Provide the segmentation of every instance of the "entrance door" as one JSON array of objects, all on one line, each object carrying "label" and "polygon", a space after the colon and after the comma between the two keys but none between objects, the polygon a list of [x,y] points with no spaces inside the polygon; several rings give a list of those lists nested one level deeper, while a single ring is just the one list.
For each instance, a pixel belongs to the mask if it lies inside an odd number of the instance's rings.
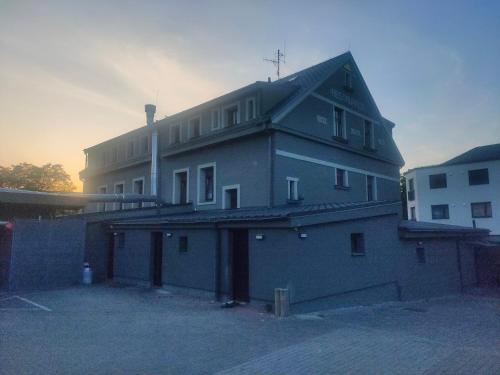
[{"label": "entrance door", "polygon": [[163,236],[162,232],[154,232],[151,234],[152,238],[152,281],[154,286],[162,286],[162,270],[163,248]]},{"label": "entrance door", "polygon": [[115,240],[114,242],[115,237],[113,233],[112,233],[108,235],[108,244],[107,265],[107,277],[108,279],[112,279],[114,275],[114,254]]},{"label": "entrance door", "polygon": [[232,275],[233,299],[240,301],[249,301],[249,264],[248,241],[248,230],[238,229],[231,231],[232,249]]}]

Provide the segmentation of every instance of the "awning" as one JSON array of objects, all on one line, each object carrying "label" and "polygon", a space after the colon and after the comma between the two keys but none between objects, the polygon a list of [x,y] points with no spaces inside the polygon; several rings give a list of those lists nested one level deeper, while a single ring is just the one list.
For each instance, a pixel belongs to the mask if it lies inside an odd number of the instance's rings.
[{"label": "awning", "polygon": [[472,246],[486,248],[499,248],[500,250],[500,243],[492,241],[484,240],[477,240],[473,241],[468,241],[467,244]]}]

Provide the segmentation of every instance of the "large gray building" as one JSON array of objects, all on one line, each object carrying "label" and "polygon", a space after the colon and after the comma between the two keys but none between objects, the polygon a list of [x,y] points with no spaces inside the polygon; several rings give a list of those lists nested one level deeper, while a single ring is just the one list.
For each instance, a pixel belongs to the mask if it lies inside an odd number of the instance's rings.
[{"label": "large gray building", "polygon": [[257,82],[159,121],[154,121],[155,106],[146,105],[147,125],[86,149],[86,167],[81,173],[85,193],[128,195],[133,193],[157,196],[162,204],[106,202],[88,205],[86,258],[94,267],[98,277],[147,285],[157,285],[266,303],[273,301],[273,288],[284,287],[290,289],[292,306],[297,311],[342,304],[377,302],[386,300],[418,298],[459,291],[477,282],[473,248],[487,231],[455,226],[401,222],[399,171],[404,162],[392,137],[394,124],[381,115],[351,54],[347,53],[273,82]]}]

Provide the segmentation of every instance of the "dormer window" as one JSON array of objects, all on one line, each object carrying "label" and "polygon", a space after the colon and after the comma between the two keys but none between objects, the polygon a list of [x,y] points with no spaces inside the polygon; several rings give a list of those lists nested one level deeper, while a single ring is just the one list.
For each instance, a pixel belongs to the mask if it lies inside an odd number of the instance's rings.
[{"label": "dormer window", "polygon": [[189,121],[189,131],[190,139],[199,137],[201,134],[201,121],[200,117],[196,118],[195,118]]},{"label": "dormer window", "polygon": [[216,130],[220,128],[220,113],[219,109],[213,109],[211,113],[211,126],[212,130]]},{"label": "dormer window", "polygon": [[227,127],[231,127],[237,125],[240,121],[240,117],[239,104],[235,104],[225,107],[224,112],[224,126]]},{"label": "dormer window", "polygon": [[247,121],[252,120],[256,117],[256,105],[254,97],[246,100],[246,119]]},{"label": "dormer window", "polygon": [[128,158],[132,158],[134,155],[134,143],[135,142],[131,141],[128,143],[127,156]]},{"label": "dormer window", "polygon": [[141,141],[141,147],[142,153],[147,153],[149,149],[149,141],[148,136],[144,136]]},{"label": "dormer window", "polygon": [[351,72],[350,72],[346,70],[343,72],[345,73],[344,78],[344,87],[347,89],[352,90],[352,77]]},{"label": "dormer window", "polygon": [[180,143],[180,125],[172,125],[170,129],[170,142],[171,144],[175,144]]}]

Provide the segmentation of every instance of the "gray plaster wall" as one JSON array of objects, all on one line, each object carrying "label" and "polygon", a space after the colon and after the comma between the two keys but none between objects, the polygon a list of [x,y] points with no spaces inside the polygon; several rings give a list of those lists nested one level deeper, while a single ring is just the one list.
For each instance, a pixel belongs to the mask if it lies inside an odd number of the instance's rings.
[{"label": "gray plaster wall", "polygon": [[[397,257],[400,249],[398,235],[396,228],[399,218],[396,215],[302,228],[297,231],[285,229],[252,230],[250,234],[250,294],[252,299],[272,301],[274,288],[290,288],[292,304],[299,310],[321,308],[326,302],[330,306],[352,302],[354,292],[364,297],[358,300],[373,301],[380,301],[397,299]],[[352,256],[351,251],[350,233],[365,233],[366,256]],[[264,234],[265,238],[262,242],[254,239],[257,233]],[[307,233],[308,237],[304,240],[297,237],[300,232]],[[352,291],[351,297],[345,294]]]},{"label": "gray plaster wall", "polygon": [[[189,168],[189,200],[199,209],[209,209],[222,208],[222,186],[240,184],[241,207],[262,206],[269,205],[269,137],[264,135],[253,136],[253,137],[201,149],[197,151],[169,157],[162,160],[161,165],[161,197],[168,202],[172,202],[173,180],[173,170]],[[198,205],[198,166],[203,164],[216,162],[216,204]]]},{"label": "gray plaster wall", "polygon": [[144,230],[129,230],[121,232],[125,236],[122,247],[118,240],[114,240],[114,262],[113,266],[114,276],[114,280],[143,285],[150,285],[151,281],[151,232]]},{"label": "gray plaster wall", "polygon": [[9,289],[14,290],[41,289],[73,285],[81,282],[84,257],[85,241],[85,221],[80,219],[56,219],[52,220],[15,220],[12,242],[11,259],[9,278]]},{"label": "gray plaster wall", "polygon": [[273,184],[274,192],[274,204],[286,204],[287,196],[287,177],[299,177],[299,196],[304,197],[303,204],[330,202],[350,202],[363,201],[367,200],[366,183],[366,174],[373,173],[389,177],[393,179],[376,177],[378,200],[400,200],[399,185],[399,167],[388,163],[368,158],[337,148],[307,140],[288,134],[278,133],[275,137],[275,146],[277,150],[281,150],[299,155],[366,171],[368,173],[348,172],[349,187],[347,190],[335,188],[335,167],[287,157],[280,155],[275,155]]}]

